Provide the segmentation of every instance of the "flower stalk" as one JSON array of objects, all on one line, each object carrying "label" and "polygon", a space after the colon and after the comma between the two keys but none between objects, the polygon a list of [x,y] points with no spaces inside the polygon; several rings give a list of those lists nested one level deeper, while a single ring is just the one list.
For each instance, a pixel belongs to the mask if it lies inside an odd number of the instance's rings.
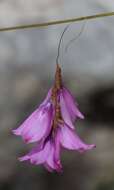
[{"label": "flower stalk", "polygon": [[32,24],[26,25],[15,26],[9,27],[0,28],[0,32],[10,31],[19,30],[27,29],[38,28],[46,27],[54,25],[64,24],[68,23],[67,24],[69,23],[78,22],[86,20],[90,20],[100,18],[112,16],[114,16],[114,12],[107,12],[105,13],[101,13],[93,15],[91,15],[80,17],[73,18],[69,19],[62,20],[52,21],[41,23]]}]

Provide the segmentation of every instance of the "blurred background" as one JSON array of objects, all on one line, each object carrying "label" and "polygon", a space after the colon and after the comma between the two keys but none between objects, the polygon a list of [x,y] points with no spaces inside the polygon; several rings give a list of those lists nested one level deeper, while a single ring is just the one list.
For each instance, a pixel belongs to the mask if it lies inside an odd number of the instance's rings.
[{"label": "blurred background", "polygon": [[[55,62],[57,54],[57,50],[60,37],[66,25],[51,26],[45,28],[5,32],[0,32],[0,190],[65,190],[114,190],[114,61],[114,17],[98,19],[85,22],[75,23],[71,24],[64,36],[60,54],[60,61],[63,72],[63,79],[65,84],[72,92],[79,102],[80,110],[85,114],[85,120],[77,122],[78,133],[86,143],[95,143],[97,148],[82,155],[76,152],[71,152],[63,151],[62,160],[64,170],[63,174],[49,173],[42,167],[33,166],[26,163],[20,163],[17,158],[30,150],[30,146],[23,143],[21,138],[15,137],[11,132],[12,129],[17,128],[32,111],[37,108],[44,98],[48,90],[53,83],[55,68]],[[7,26],[19,25],[23,24],[43,22],[51,20],[65,19],[75,17],[94,14],[102,12],[114,11],[114,0],[85,0],[87,1],[79,0],[21,0],[17,1],[13,0],[0,0],[0,28]],[[84,29],[80,37],[69,46],[66,53],[65,48],[71,39],[77,36],[82,28],[85,25]]]}]

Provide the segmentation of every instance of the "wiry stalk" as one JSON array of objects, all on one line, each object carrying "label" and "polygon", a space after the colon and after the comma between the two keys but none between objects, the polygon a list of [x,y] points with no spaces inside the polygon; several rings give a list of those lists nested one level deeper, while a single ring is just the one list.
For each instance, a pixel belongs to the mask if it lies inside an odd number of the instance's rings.
[{"label": "wiry stalk", "polygon": [[98,18],[108,17],[110,16],[114,16],[114,12],[105,12],[107,13],[103,13],[87,16],[79,17],[70,19],[60,20],[47,22],[43,23],[39,23],[26,25],[15,26],[9,27],[0,28],[0,32],[9,31],[18,30],[27,29],[38,28],[45,27],[53,25],[63,24],[68,23],[78,22],[86,20],[90,20]]}]

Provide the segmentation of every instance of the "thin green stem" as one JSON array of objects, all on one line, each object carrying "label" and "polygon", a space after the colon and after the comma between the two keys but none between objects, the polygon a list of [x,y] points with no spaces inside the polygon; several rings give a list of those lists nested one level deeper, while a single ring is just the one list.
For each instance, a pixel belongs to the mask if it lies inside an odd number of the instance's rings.
[{"label": "thin green stem", "polygon": [[28,25],[24,25],[9,27],[0,28],[0,32],[8,31],[19,30],[24,29],[37,28],[46,27],[48,26],[61,24],[70,23],[82,21],[86,20],[90,20],[98,18],[108,17],[110,16],[114,16],[114,12],[106,12],[108,13],[103,13],[87,16],[79,17],[70,19],[62,20],[53,21],[42,23],[32,24]]}]

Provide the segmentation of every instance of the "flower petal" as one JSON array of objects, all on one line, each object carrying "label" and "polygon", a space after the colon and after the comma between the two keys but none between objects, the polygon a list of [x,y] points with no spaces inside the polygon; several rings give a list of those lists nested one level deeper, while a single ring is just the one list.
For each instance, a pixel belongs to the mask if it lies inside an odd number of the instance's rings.
[{"label": "flower petal", "polygon": [[[59,148],[57,147],[55,146],[58,144],[54,145],[56,144],[52,141],[50,141],[50,153],[47,158],[46,163],[48,167],[48,169],[56,170],[57,172],[61,172],[62,167],[60,161],[60,156],[58,150],[59,152]],[[55,148],[58,148],[57,151],[58,155],[54,155],[56,154],[55,150],[57,149]]]},{"label": "flower petal", "polygon": [[50,142],[50,152],[49,152],[47,157],[46,162],[51,168],[56,169],[54,159],[54,148],[53,143]]},{"label": "flower petal", "polygon": [[39,108],[36,109],[24,122],[20,127],[15,130],[12,130],[12,132],[16,135],[22,135],[22,131],[29,125],[31,129],[32,123],[32,122],[35,118],[38,119],[38,115],[39,115],[43,107],[44,107],[49,103],[51,95],[52,90],[51,88],[48,92],[48,93],[42,104],[40,104]]},{"label": "flower petal", "polygon": [[55,152],[54,150],[54,155],[55,159],[54,157],[56,163],[57,161],[59,164],[60,160],[60,152],[61,150],[60,145],[61,147],[60,142],[60,131],[59,126],[56,130],[56,134],[54,139],[54,143],[55,149],[54,147]]},{"label": "flower petal", "polygon": [[55,145],[54,150],[54,160],[56,164],[56,171],[61,172],[62,172],[62,165],[60,159],[61,143],[60,145],[60,130],[61,129],[57,128],[55,137],[54,141],[55,141],[54,147]]},{"label": "flower petal", "polygon": [[52,91],[52,87],[48,92],[47,96],[46,97],[40,106],[45,105],[50,101]]},{"label": "flower petal", "polygon": [[36,164],[36,165],[40,164],[44,164],[45,163],[47,159],[49,154],[50,154],[50,142],[48,141],[44,146],[44,148],[30,156],[30,160],[32,164]]},{"label": "flower petal", "polygon": [[66,104],[63,94],[64,93],[60,93],[60,103],[61,109],[62,117],[65,122],[66,123],[73,129],[74,129],[74,125],[72,124],[71,115],[69,114],[68,107]]},{"label": "flower petal", "polygon": [[60,159],[58,160],[55,159],[55,144],[53,140],[47,139],[49,140],[45,142],[43,139],[40,143],[41,144],[39,144],[34,148],[26,155],[22,157],[19,158],[20,161],[23,161],[30,160],[31,163],[36,165],[43,164],[48,170],[48,171],[52,172],[54,170],[58,171],[56,172],[61,172],[62,167],[60,163]]},{"label": "flower petal", "polygon": [[44,164],[45,163],[49,153],[50,153],[50,143],[49,140],[46,144],[42,143],[44,144],[40,143],[42,144],[38,145],[34,148],[26,155],[18,159],[21,161],[30,160],[31,163],[36,165],[40,164]]},{"label": "flower petal", "polygon": [[28,143],[39,141],[43,138],[47,136],[49,134],[51,127],[52,118],[53,112],[53,108],[51,104],[52,103],[48,103],[46,106],[42,106],[38,112],[37,110],[23,123],[17,130],[13,131],[16,135],[21,135],[25,142]]},{"label": "flower petal", "polygon": [[74,131],[75,130],[70,129],[69,126],[68,127],[65,123],[64,126],[60,126],[61,129],[60,138],[61,145],[65,148],[72,150],[78,150],[79,152],[83,152],[87,150],[89,150],[96,147],[95,146],[94,144],[88,145],[84,143]]},{"label": "flower petal", "polygon": [[32,124],[32,120],[33,122],[34,118],[37,118],[41,110],[41,107],[40,109],[36,109],[24,122],[20,127],[15,130],[12,130],[12,132],[16,135],[20,135],[18,136],[22,135],[23,130],[28,126],[28,123],[30,128]]},{"label": "flower petal", "polygon": [[78,117],[82,119],[84,119],[84,118],[83,114],[79,111],[78,106],[78,105],[75,101],[73,97],[69,91],[65,88],[63,87],[62,91],[65,103],[66,103],[67,107],[67,108],[69,111],[73,119]]},{"label": "flower petal", "polygon": [[25,161],[30,159],[31,157],[32,156],[40,151],[44,148],[44,140],[42,140],[42,142],[41,140],[39,144],[38,144],[27,154],[26,155],[19,158],[19,161]]}]

